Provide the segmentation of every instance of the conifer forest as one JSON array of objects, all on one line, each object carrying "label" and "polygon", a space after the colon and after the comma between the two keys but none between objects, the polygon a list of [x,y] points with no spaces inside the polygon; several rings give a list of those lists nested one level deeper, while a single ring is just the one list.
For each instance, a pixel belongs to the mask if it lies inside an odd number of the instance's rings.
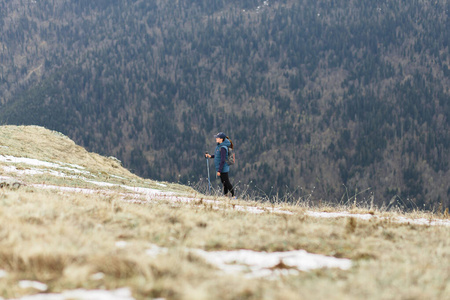
[{"label": "conifer forest", "polygon": [[366,201],[380,206],[399,205],[409,209],[441,209],[450,206],[450,26],[448,1],[396,0],[356,1],[352,0],[85,0],[1,0],[0,8],[0,124],[38,125],[62,132],[90,151],[117,157],[131,171],[143,177],[186,184],[206,183],[205,151],[213,152],[215,145],[214,134],[223,130],[235,143],[237,164],[232,167],[230,176],[238,191],[252,191],[290,201],[302,200],[331,202]]}]

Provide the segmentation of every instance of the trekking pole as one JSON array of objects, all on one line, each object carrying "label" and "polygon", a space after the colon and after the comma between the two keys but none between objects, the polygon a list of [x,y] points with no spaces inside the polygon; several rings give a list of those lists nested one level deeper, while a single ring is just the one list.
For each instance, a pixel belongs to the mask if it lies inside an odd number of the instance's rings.
[{"label": "trekking pole", "polygon": [[[207,164],[208,181],[208,189],[210,195],[211,193],[211,189],[210,174],[209,162],[209,158],[205,156]],[[208,152],[204,153],[207,154],[208,154]]]}]

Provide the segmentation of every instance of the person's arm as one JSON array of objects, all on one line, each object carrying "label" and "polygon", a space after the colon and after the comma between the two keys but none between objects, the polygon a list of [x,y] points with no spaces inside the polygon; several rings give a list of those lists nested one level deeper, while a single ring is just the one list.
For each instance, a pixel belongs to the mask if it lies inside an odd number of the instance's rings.
[{"label": "person's arm", "polygon": [[[225,163],[226,159],[227,150],[223,147],[221,149],[221,158],[219,166],[218,173],[222,173],[223,167]],[[220,174],[219,175],[220,177]]]}]

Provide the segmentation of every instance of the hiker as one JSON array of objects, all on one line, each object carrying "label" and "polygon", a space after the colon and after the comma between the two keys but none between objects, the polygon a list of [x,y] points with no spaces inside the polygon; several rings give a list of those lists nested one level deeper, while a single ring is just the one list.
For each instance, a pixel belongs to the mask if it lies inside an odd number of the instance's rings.
[{"label": "hiker", "polygon": [[222,132],[220,132],[214,136],[216,140],[217,144],[214,155],[211,155],[207,153],[205,155],[206,158],[214,158],[215,168],[216,168],[217,176],[220,177],[222,183],[224,188],[224,195],[227,195],[229,191],[234,198],[234,188],[230,182],[228,173],[230,168],[226,161],[227,161],[229,148],[233,149],[233,142]]}]

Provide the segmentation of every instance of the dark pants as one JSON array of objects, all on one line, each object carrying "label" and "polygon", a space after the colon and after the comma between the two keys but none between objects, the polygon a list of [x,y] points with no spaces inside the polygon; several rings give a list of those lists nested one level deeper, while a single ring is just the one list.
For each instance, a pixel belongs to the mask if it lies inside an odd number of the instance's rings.
[{"label": "dark pants", "polygon": [[227,195],[228,191],[230,191],[232,196],[234,196],[234,190],[232,185],[230,182],[229,178],[228,173],[220,173],[220,178],[222,183],[224,187],[224,195]]}]

